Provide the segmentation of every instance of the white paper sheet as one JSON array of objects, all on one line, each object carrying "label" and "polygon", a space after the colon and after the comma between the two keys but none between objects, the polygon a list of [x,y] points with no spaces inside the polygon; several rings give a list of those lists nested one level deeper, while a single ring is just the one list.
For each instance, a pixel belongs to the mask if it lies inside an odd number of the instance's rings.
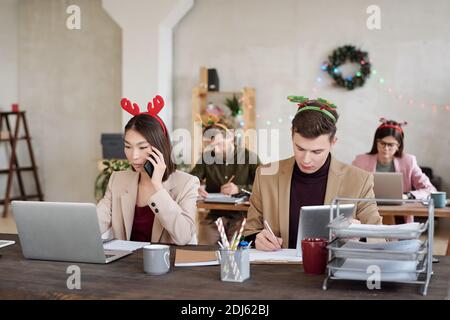
[{"label": "white paper sheet", "polygon": [[262,251],[254,249],[250,249],[250,262],[256,262],[279,263],[302,263],[302,257],[297,255],[297,249],[284,249],[277,251]]},{"label": "white paper sheet", "polygon": [[422,241],[415,239],[413,240],[409,240],[395,241],[380,243],[369,243],[351,240],[344,244],[342,248],[349,249],[361,249],[365,250],[367,249],[374,250],[378,250],[381,252],[385,250],[392,251],[398,251],[408,253],[412,253],[417,252],[422,244]]},{"label": "white paper sheet", "polygon": [[128,251],[134,251],[143,247],[150,244],[149,242],[139,242],[133,241],[117,240],[113,240],[103,244],[104,250]]},{"label": "white paper sheet", "polygon": [[9,240],[0,240],[0,248],[15,244],[15,241]]},{"label": "white paper sheet", "polygon": [[334,272],[334,276],[338,278],[358,280],[367,280],[369,277],[374,275],[375,268],[380,271],[380,281],[398,281],[417,280],[417,275],[416,271],[417,263],[416,261],[406,261],[384,260],[356,259],[347,259],[340,268],[345,270],[339,270]]}]

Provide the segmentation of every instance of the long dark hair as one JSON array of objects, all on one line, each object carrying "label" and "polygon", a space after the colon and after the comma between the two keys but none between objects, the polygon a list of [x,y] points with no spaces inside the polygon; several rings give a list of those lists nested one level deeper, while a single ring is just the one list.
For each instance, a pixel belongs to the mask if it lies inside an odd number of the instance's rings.
[{"label": "long dark hair", "polygon": [[[393,120],[388,120],[378,127],[375,133],[373,141],[372,150],[367,154],[373,155],[378,153],[377,145],[378,141],[388,136],[391,136],[395,138],[399,144],[398,149],[394,155],[396,157],[403,157],[404,139],[404,134],[401,128],[401,124]],[[387,125],[391,127],[384,127],[382,126]]]},{"label": "long dark hair", "polygon": [[[322,112],[315,110],[304,110],[297,113],[292,121],[292,134],[299,133],[302,137],[307,138],[316,138],[324,134],[328,134],[330,142],[332,141],[335,136],[337,129],[335,121],[331,117],[327,115]],[[305,105],[309,106],[326,107],[325,103],[315,100],[311,100]],[[335,109],[327,109],[335,118],[337,122],[339,116]]]},{"label": "long dark hair", "polygon": [[172,147],[168,133],[166,135],[162,128],[160,123],[153,117],[147,114],[140,114],[135,116],[129,120],[125,127],[125,135],[128,130],[133,129],[140,133],[146,140],[150,145],[156,147],[163,155],[166,166],[166,170],[163,176],[162,181],[166,181],[170,175],[177,169],[171,157]]}]

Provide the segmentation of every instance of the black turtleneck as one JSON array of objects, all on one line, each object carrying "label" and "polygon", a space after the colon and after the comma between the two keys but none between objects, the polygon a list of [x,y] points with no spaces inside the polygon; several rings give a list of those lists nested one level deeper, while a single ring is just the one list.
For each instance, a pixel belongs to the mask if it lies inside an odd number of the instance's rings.
[{"label": "black turtleneck", "polygon": [[302,206],[319,205],[323,205],[325,197],[327,185],[328,173],[331,160],[331,155],[330,153],[323,166],[317,171],[311,174],[303,173],[295,162],[291,181],[290,200],[289,223],[289,248],[296,248],[297,241],[298,227],[300,215],[300,210]]}]

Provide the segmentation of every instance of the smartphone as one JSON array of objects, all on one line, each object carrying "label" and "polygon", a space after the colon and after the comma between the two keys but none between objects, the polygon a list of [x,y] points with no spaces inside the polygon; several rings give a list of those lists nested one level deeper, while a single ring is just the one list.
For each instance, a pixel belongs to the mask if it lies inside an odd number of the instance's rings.
[{"label": "smartphone", "polygon": [[147,172],[151,179],[154,169],[154,167],[152,163],[148,160],[147,160],[144,165],[144,168],[146,172]]}]

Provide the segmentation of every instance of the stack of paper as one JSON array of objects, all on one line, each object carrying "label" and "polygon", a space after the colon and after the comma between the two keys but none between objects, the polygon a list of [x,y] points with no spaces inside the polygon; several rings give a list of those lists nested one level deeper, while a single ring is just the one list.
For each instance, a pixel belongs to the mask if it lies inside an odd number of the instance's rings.
[{"label": "stack of paper", "polygon": [[[406,261],[367,259],[346,259],[342,266],[339,268],[340,270],[334,272],[334,276],[338,278],[356,280],[368,280],[370,277],[374,279],[379,275],[380,281],[410,281],[417,280],[418,274],[416,273],[417,261]],[[377,274],[378,270],[380,274]]]},{"label": "stack of paper", "polygon": [[412,253],[417,252],[419,248],[422,244],[422,241],[415,239],[411,240],[395,241],[388,242],[378,243],[370,243],[350,240],[342,246],[342,248],[351,249],[367,250],[388,251],[396,251],[404,253]]},{"label": "stack of paper", "polygon": [[422,230],[423,224],[419,223],[406,223],[408,224],[392,225],[381,225],[359,224],[351,224],[345,227],[331,225],[332,232],[338,237],[380,237],[402,239],[408,239],[415,238],[419,237]]},{"label": "stack of paper", "polygon": [[250,262],[257,264],[285,264],[289,263],[300,264],[302,261],[302,257],[298,255],[298,251],[295,249],[282,249],[278,251],[262,251],[254,249],[250,249]]}]

